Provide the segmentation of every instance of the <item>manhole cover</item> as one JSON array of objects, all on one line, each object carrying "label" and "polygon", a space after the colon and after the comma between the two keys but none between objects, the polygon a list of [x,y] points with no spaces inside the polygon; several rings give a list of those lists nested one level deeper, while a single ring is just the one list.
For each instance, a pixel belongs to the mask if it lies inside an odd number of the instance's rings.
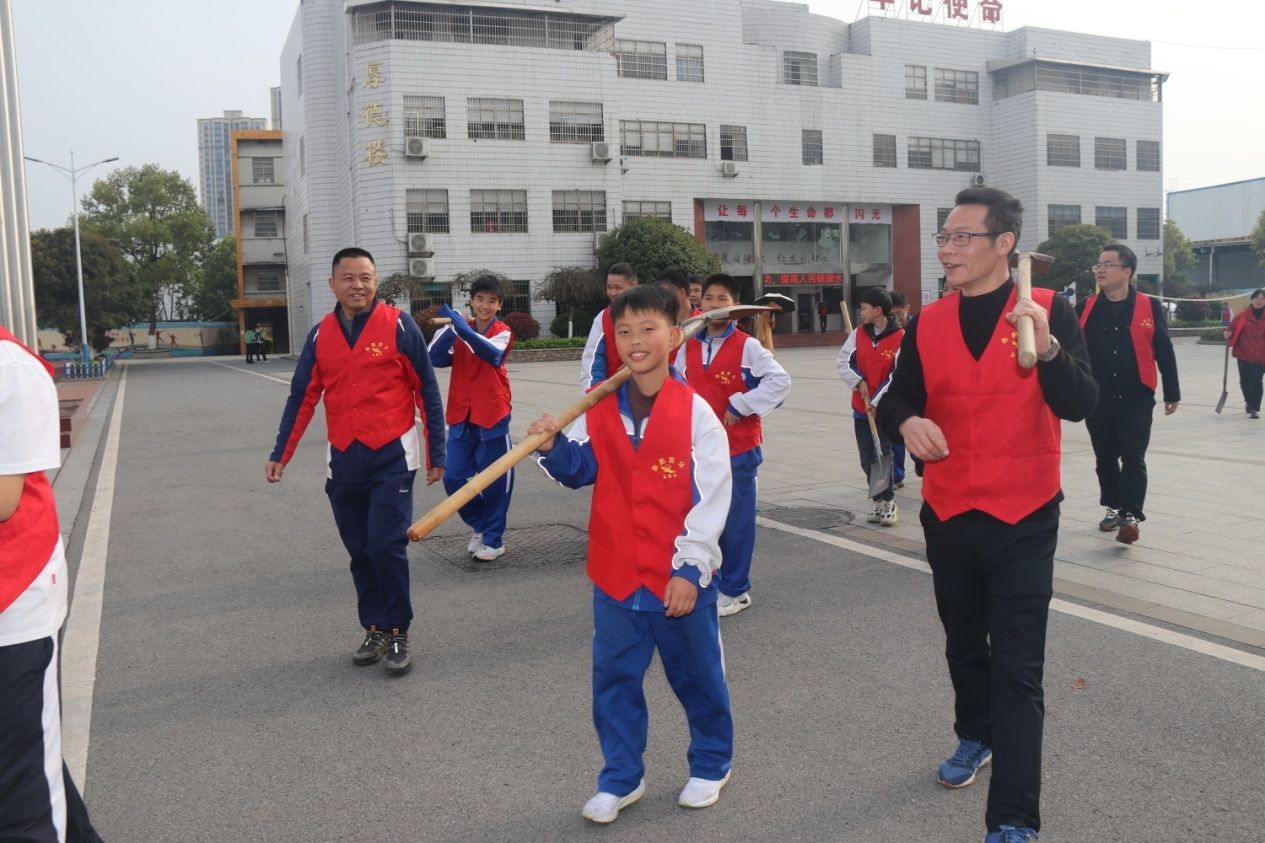
[{"label": "manhole cover", "polygon": [[848,511],[830,509],[785,507],[765,510],[759,514],[770,519],[794,526],[808,529],[825,530],[851,523],[854,515]]},{"label": "manhole cover", "polygon": [[505,534],[507,552],[494,562],[475,561],[467,551],[469,533],[465,532],[452,536],[429,537],[422,543],[421,548],[466,571],[486,571],[507,568],[540,567],[555,567],[585,563],[587,552],[587,532],[565,524],[545,524],[526,527],[514,527]]}]

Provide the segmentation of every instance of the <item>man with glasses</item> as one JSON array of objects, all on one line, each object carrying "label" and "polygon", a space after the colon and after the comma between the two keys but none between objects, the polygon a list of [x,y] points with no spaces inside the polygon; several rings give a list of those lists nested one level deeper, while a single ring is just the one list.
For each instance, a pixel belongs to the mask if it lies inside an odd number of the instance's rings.
[{"label": "man with glasses", "polygon": [[1158,372],[1162,378],[1165,415],[1175,413],[1180,397],[1175,355],[1165,327],[1161,302],[1136,290],[1132,284],[1138,262],[1135,253],[1126,245],[1111,243],[1104,248],[1093,268],[1099,293],[1088,297],[1077,309],[1088,348],[1094,378],[1099,386],[1099,401],[1086,422],[1095,456],[1101,503],[1107,510],[1098,528],[1105,532],[1116,531],[1116,541],[1132,545],[1139,537],[1139,522],[1146,520],[1143,508],[1147,485],[1145,454],[1150,438]]},{"label": "man with glasses", "polygon": [[[955,697],[956,751],[938,767],[938,780],[948,789],[970,785],[981,768],[993,762],[986,812],[986,843],[1022,843],[1038,839],[1043,707],[1042,685],[1046,631],[1062,492],[1060,486],[1060,419],[1080,421],[1091,411],[1097,393],[1080,329],[1068,301],[1046,289],[1033,290],[1033,301],[1020,301],[1008,265],[1021,231],[1022,205],[1008,194],[990,187],[962,190],[935,241],[950,292],[909,320],[887,391],[878,402],[878,421],[888,435],[924,462],[922,522],[938,611],[946,634],[946,655]],[[1032,318],[1039,362],[1029,371],[1018,366],[1016,324],[1021,315]]]}]

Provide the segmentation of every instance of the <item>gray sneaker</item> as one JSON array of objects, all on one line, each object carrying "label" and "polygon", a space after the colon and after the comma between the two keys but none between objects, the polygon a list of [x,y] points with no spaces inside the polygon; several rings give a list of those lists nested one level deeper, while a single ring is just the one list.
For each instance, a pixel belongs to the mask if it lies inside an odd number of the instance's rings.
[{"label": "gray sneaker", "polygon": [[397,628],[393,628],[390,635],[386,637],[386,670],[389,675],[400,676],[408,673],[412,667],[412,659],[408,647],[407,632],[402,632]]},{"label": "gray sneaker", "polygon": [[1117,530],[1120,524],[1120,519],[1119,510],[1107,507],[1105,517],[1100,521],[1099,526],[1100,531],[1109,532]]},{"label": "gray sneaker", "polygon": [[365,638],[360,646],[355,652],[353,658],[354,665],[365,666],[374,664],[381,660],[386,655],[387,643],[385,634],[372,625],[366,632]]}]

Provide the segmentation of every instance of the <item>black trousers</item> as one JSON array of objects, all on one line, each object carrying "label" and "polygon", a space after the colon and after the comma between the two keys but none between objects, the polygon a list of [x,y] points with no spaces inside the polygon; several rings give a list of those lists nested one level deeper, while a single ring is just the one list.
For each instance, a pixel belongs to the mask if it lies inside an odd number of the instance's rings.
[{"label": "black trousers", "polygon": [[1240,385],[1245,401],[1245,411],[1250,412],[1259,412],[1261,408],[1263,389],[1263,379],[1265,379],[1265,363],[1253,363],[1240,360],[1236,360],[1238,368]]},{"label": "black trousers", "polygon": [[1121,399],[1101,398],[1086,422],[1096,460],[1096,471],[1100,488],[1100,505],[1120,510],[1121,514],[1132,514],[1140,521],[1146,520],[1143,509],[1147,486],[1145,455],[1150,439],[1155,401],[1154,396]]},{"label": "black trousers", "polygon": [[1039,810],[1044,709],[1043,674],[1048,613],[1059,518],[1058,503],[1048,504],[1013,526],[975,510],[941,522],[926,503],[921,513],[938,612],[946,634],[946,657],[955,696],[955,731],[960,739],[980,741],[993,749],[993,764],[985,818],[989,831],[1006,824],[1040,830]]}]

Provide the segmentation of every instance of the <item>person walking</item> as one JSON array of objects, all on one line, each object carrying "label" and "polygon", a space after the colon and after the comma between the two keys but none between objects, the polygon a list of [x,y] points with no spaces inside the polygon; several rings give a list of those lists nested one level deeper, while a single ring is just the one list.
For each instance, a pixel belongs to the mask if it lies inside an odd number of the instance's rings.
[{"label": "person walking", "polygon": [[1229,344],[1238,367],[1240,387],[1245,401],[1245,410],[1251,419],[1260,419],[1260,414],[1265,374],[1265,289],[1256,289],[1250,296],[1249,305],[1235,316],[1223,333]]},{"label": "person walking", "polygon": [[242,337],[245,348],[247,364],[253,364],[254,360],[256,340],[256,331],[252,328],[247,328],[243,333]]}]

